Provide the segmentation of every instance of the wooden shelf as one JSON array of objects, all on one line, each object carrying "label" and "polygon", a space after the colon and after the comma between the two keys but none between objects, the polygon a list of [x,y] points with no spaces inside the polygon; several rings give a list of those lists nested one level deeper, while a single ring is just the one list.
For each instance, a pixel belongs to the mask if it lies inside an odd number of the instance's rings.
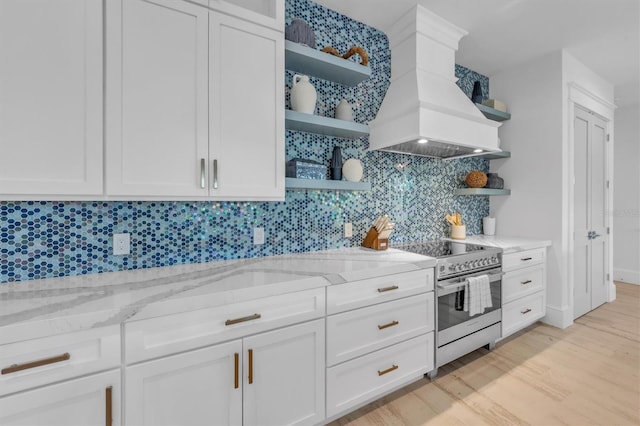
[{"label": "wooden shelf", "polygon": [[454,195],[463,195],[486,196],[499,196],[510,195],[511,191],[508,189],[501,189],[479,188],[459,188],[454,190]]},{"label": "wooden shelf", "polygon": [[486,118],[496,121],[503,121],[511,119],[511,114],[501,111],[495,109],[478,103],[475,103],[476,107],[484,114]]},{"label": "wooden shelf", "polygon": [[319,190],[352,191],[367,191],[371,190],[371,183],[367,182],[355,182],[331,180],[305,179],[290,178],[285,178],[285,189],[310,189]]},{"label": "wooden shelf", "polygon": [[291,110],[285,110],[285,127],[290,130],[319,134],[336,137],[353,139],[369,135],[369,126],[355,122],[336,119],[298,112]]},{"label": "wooden shelf", "polygon": [[297,72],[340,83],[349,86],[354,86],[363,81],[371,77],[371,68],[357,63],[352,60],[343,59],[321,51],[287,40],[285,40],[285,68]]},{"label": "wooden shelf", "polygon": [[477,156],[477,158],[482,158],[490,160],[510,158],[511,156],[511,152],[507,151],[499,151],[495,152],[488,152]]}]

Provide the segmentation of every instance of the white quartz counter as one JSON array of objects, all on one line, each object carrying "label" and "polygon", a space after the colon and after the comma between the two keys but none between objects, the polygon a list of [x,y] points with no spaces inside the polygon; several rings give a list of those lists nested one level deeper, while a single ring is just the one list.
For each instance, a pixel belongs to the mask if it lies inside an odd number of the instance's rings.
[{"label": "white quartz counter", "polygon": [[456,240],[448,239],[446,240],[463,242],[501,248],[505,254],[526,250],[546,247],[551,246],[552,242],[549,240],[540,240],[517,237],[504,236],[496,235],[492,236],[482,235],[475,235],[471,236],[467,236],[465,240]]},{"label": "white quartz counter", "polygon": [[276,295],[339,284],[373,277],[417,270],[435,266],[435,259],[394,249],[379,251],[362,248],[350,248],[307,253],[176,266],[0,284],[0,345],[13,342],[131,321],[139,319],[240,302]]}]

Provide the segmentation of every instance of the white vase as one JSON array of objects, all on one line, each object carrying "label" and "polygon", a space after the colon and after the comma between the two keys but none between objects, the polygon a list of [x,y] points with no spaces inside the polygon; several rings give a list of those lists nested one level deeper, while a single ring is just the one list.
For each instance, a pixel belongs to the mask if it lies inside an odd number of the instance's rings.
[{"label": "white vase", "polygon": [[353,121],[353,112],[350,104],[343,98],[336,107],[335,112],[335,118],[337,119],[349,121]]},{"label": "white vase", "polygon": [[290,99],[292,110],[303,113],[313,114],[316,106],[317,94],[315,88],[309,81],[309,76],[294,74],[292,81],[292,85],[290,93]]},{"label": "white vase", "polygon": [[346,160],[342,168],[342,173],[346,180],[352,182],[358,182],[362,179],[363,173],[363,169],[361,161],[358,159],[352,159],[354,158]]}]

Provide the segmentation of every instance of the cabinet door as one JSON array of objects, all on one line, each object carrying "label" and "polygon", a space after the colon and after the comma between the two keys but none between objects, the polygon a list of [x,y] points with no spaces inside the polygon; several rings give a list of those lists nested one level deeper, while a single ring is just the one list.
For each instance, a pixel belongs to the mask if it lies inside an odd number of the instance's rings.
[{"label": "cabinet door", "polygon": [[4,200],[14,198],[6,194],[25,194],[21,199],[32,198],[27,195],[85,195],[102,194],[102,102],[102,2],[98,0],[1,0],[0,5],[0,194]]},{"label": "cabinet door", "polygon": [[120,425],[120,370],[94,375],[0,398],[0,425],[56,425],[65,426],[70,425],[87,426]]},{"label": "cabinet door", "polygon": [[243,417],[245,425],[270,425],[315,424],[321,422],[324,418],[325,383],[324,379],[325,357],[324,352],[325,328],[323,319],[245,338],[243,343],[244,355],[244,394]]},{"label": "cabinet door", "polygon": [[207,196],[208,108],[207,104],[208,82],[208,10],[183,1],[165,0],[107,0],[107,144],[107,194],[111,196],[125,195],[152,196]]},{"label": "cabinet door", "polygon": [[210,12],[210,122],[210,153],[212,176],[210,194],[218,199],[239,200],[284,200],[284,42],[283,33],[269,29],[216,12]]},{"label": "cabinet door", "polygon": [[242,390],[240,381],[242,345],[240,340],[135,365],[126,369],[126,382],[125,423],[129,425],[238,425],[242,423]]}]

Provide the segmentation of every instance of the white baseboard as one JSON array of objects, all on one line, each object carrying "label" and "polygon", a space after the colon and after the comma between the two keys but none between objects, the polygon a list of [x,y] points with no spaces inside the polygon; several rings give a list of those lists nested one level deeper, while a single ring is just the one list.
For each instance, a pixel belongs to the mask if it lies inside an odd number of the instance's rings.
[{"label": "white baseboard", "polygon": [[546,315],[540,320],[544,323],[559,328],[563,329],[573,324],[573,318],[572,311],[571,307],[567,306],[560,308],[552,306],[546,305]]},{"label": "white baseboard", "polygon": [[627,283],[635,284],[640,285],[640,271],[636,271],[628,269],[623,269],[619,268],[613,270],[613,277],[615,281],[619,281]]}]

